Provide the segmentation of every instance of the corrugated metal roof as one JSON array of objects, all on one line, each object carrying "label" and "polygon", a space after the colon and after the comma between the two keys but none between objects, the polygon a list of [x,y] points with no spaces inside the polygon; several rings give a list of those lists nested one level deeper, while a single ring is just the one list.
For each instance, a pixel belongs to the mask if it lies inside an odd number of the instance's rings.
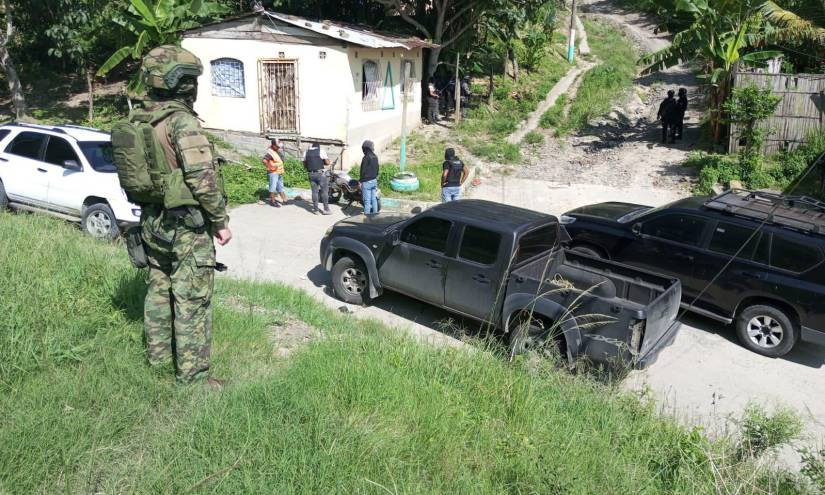
[{"label": "corrugated metal roof", "polygon": [[374,48],[403,48],[407,49],[424,48],[434,48],[439,46],[416,37],[408,37],[386,33],[380,33],[369,29],[365,27],[348,24],[337,21],[324,21],[318,22],[297,16],[265,11],[263,15],[297,27],[305,29],[333,38],[362,46]]}]

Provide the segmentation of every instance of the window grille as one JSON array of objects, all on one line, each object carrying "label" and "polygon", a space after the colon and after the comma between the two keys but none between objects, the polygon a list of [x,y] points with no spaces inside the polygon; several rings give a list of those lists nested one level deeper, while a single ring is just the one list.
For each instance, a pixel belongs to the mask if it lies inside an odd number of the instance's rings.
[{"label": "window grille", "polygon": [[365,61],[362,67],[362,107],[364,111],[380,110],[380,97],[382,86],[382,82],[379,76],[379,71],[378,64],[372,61]]},{"label": "window grille", "polygon": [[212,77],[212,96],[244,98],[245,94],[244,74],[243,63],[236,59],[224,58],[211,61]]}]

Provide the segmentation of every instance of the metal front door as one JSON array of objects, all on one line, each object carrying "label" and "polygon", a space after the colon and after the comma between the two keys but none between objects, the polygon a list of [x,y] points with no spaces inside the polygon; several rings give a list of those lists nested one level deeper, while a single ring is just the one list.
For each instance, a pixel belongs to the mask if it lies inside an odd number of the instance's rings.
[{"label": "metal front door", "polygon": [[262,60],[259,67],[261,89],[260,93],[261,123],[262,132],[299,133],[298,94],[297,61],[293,60]]}]

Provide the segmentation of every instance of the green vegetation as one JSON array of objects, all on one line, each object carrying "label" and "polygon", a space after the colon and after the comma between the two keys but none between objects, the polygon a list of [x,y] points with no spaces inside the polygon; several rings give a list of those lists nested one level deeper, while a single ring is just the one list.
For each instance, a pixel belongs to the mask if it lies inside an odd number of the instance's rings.
[{"label": "green vegetation", "polygon": [[533,145],[542,144],[544,141],[544,137],[541,133],[534,131],[530,131],[525,135],[522,142],[528,145]]},{"label": "green vegetation", "polygon": [[699,169],[699,181],[694,192],[701,194],[712,194],[712,189],[715,184],[726,186],[733,180],[740,181],[744,187],[754,189],[769,188],[786,192],[790,186],[794,185],[793,195],[806,194],[824,199],[820,183],[820,172],[815,171],[807,175],[801,183],[795,185],[808,168],[825,150],[825,133],[819,132],[807,136],[807,143],[799,146],[792,151],[782,151],[771,156],[756,155],[754,162],[746,162],[747,166],[743,167],[740,156],[699,152],[691,153],[685,164]]},{"label": "green vegetation", "polygon": [[[229,163],[222,166],[221,170],[228,199],[230,204],[240,204],[253,203],[268,197],[267,186],[267,171],[260,158],[251,156],[244,158],[242,163]],[[301,162],[296,159],[286,159],[285,164],[284,183],[285,187],[304,188],[309,188],[308,175]]]},{"label": "green vegetation", "polygon": [[553,106],[546,111],[542,116],[539,123],[540,127],[547,129],[555,127],[561,124],[564,118],[564,110],[568,101],[568,94],[560,94]]},{"label": "green vegetation", "polygon": [[[218,280],[216,289],[213,358],[214,374],[232,381],[223,391],[175,385],[171,370],[152,371],[145,363],[140,331],[145,275],[129,266],[122,246],[97,243],[62,221],[34,215],[0,214],[0,352],[0,443],[0,493],[102,492],[107,493],[381,493],[400,491],[407,493],[774,493],[778,484],[798,481],[755,464],[753,458],[734,459],[735,444],[705,439],[699,429],[687,430],[656,414],[654,406],[611,387],[559,371],[551,364],[527,359],[510,364],[498,355],[494,344],[480,352],[436,348],[413,341],[375,323],[330,310],[302,292],[279,285]],[[315,338],[285,358],[278,351],[285,328],[309,325]],[[749,431],[777,431],[773,415],[755,417]],[[769,432],[770,444],[786,437]]]},{"label": "green vegetation", "polygon": [[[569,66],[556,49],[551,48],[533,72],[521,73],[517,83],[507,76],[496,76],[494,87],[492,104],[470,109],[456,130],[458,141],[474,155],[492,161],[513,163],[521,160],[518,145],[507,143],[506,138],[518,128],[519,123],[523,120],[534,110],[556,83],[568,70]],[[554,45],[557,49],[562,38],[558,36]]]},{"label": "green vegetation", "polygon": [[582,129],[593,119],[606,114],[631,86],[636,73],[636,62],[637,55],[633,46],[621,31],[605,23],[584,20],[584,22],[593,55],[599,60],[599,64],[584,74],[567,116],[563,118],[560,109],[546,118],[547,124],[557,117],[560,121],[556,126],[556,136],[563,136]]}]

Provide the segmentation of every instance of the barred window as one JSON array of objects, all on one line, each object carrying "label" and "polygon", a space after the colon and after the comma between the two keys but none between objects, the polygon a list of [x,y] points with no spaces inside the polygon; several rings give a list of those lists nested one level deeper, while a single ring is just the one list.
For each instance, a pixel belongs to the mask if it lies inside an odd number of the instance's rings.
[{"label": "barred window", "polygon": [[376,110],[379,106],[379,96],[382,82],[379,75],[379,68],[376,62],[370,60],[363,62],[362,71],[362,100],[364,103],[364,110]]},{"label": "barred window", "polygon": [[221,58],[211,62],[211,66],[212,96],[245,98],[244,71],[242,62],[238,60],[229,58]]}]

